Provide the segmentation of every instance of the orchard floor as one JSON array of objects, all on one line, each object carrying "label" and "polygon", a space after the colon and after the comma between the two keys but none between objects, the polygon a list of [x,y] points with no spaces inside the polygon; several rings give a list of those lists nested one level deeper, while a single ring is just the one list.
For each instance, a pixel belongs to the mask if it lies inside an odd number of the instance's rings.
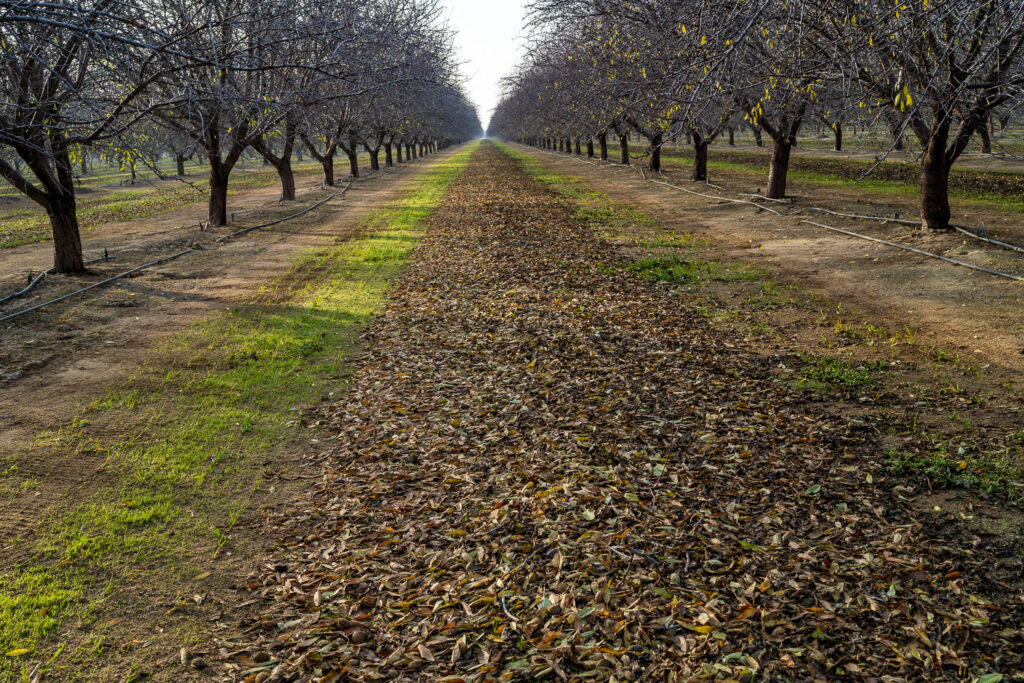
[{"label": "orchard floor", "polygon": [[[277,547],[240,585],[234,602],[212,625],[201,672],[189,667],[189,653],[154,674],[165,681],[188,677],[254,681],[425,680],[979,680],[1009,679],[1024,673],[1020,514],[993,502],[967,501],[956,515],[938,514],[957,494],[930,492],[922,481],[896,472],[882,453],[894,437],[887,423],[894,412],[930,411],[951,424],[973,401],[935,386],[921,372],[905,383],[901,364],[921,347],[905,340],[869,345],[824,317],[842,350],[892,353],[883,377],[874,377],[860,358],[834,367],[841,377],[805,374],[833,392],[815,393],[796,376],[814,364],[797,355],[819,313],[789,298],[802,292],[714,251],[717,235],[729,223],[727,243],[746,230],[777,230],[746,208],[707,207],[565,159],[518,160],[485,142],[449,190],[384,311],[367,327],[344,394],[317,409],[332,436],[314,449],[306,467],[316,481],[263,529]],[[929,320],[885,304],[876,325]],[[996,395],[977,406],[1004,428]],[[586,206],[602,199],[595,189],[629,205]],[[550,177],[548,163],[586,183]],[[923,434],[902,435],[901,448],[915,448]],[[729,300],[738,297],[756,301],[750,312]],[[803,288],[844,275],[828,271]],[[772,329],[760,315],[780,317]]]},{"label": "orchard floor", "polygon": [[[51,298],[190,245],[200,245],[198,251],[104,287],[0,325],[0,623],[8,615],[6,599],[48,598],[51,584],[26,586],[19,577],[30,576],[40,545],[52,545],[49,531],[65,512],[118,483],[117,465],[103,443],[144,443],[151,433],[161,434],[167,414],[106,426],[102,403],[129,383],[145,384],[161,364],[153,360],[168,339],[211,320],[271,299],[289,305],[292,293],[317,284],[319,266],[295,272],[296,264],[321,250],[353,240],[366,232],[366,217],[402,198],[419,174],[452,156],[447,152],[353,183],[341,196],[300,217],[217,244],[216,239],[230,231],[288,216],[329,195],[311,175],[301,179],[298,202],[278,203],[278,188],[260,188],[231,197],[234,226],[203,232],[195,227],[206,207],[198,205],[149,218],[104,227],[101,242],[119,249],[111,261],[93,265],[85,276],[48,278],[31,296],[0,307],[0,316]],[[267,542],[260,530],[247,524],[264,510],[288,503],[304,482],[290,471],[288,459],[305,450],[314,431],[275,445],[275,457],[256,463],[254,476],[268,480],[251,506],[245,503],[226,553],[203,544],[192,549],[193,559],[209,566],[202,580],[160,584],[142,575],[159,574],[158,562],[142,557],[124,557],[113,572],[106,565],[100,574],[99,597],[85,592],[78,606],[56,597],[54,606],[37,609],[40,624],[48,612],[64,611],[58,632],[51,629],[38,649],[0,639],[0,680],[32,680],[31,671],[44,672],[43,680],[111,680],[134,677],[134,662],[144,661],[187,621],[189,629],[215,609],[217,602],[189,597],[209,594],[222,575],[247,571]],[[0,267],[46,266],[53,246],[38,242],[0,251]],[[172,379],[190,368],[169,368],[166,380]],[[201,573],[187,566],[173,569],[190,577]],[[298,409],[321,399],[318,394],[304,397]],[[198,509],[176,511],[199,520]],[[195,610],[186,619],[182,598]],[[347,181],[342,180],[331,193],[340,193]]]}]

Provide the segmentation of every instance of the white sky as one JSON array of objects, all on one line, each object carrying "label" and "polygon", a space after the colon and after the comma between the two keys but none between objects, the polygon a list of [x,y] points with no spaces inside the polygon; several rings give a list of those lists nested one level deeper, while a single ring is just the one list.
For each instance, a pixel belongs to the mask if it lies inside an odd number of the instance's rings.
[{"label": "white sky", "polygon": [[446,0],[452,27],[458,32],[456,43],[464,61],[463,70],[468,79],[467,87],[469,96],[477,106],[481,122],[486,130],[490,116],[499,99],[499,80],[510,72],[517,62],[521,52],[521,40],[525,0]]}]

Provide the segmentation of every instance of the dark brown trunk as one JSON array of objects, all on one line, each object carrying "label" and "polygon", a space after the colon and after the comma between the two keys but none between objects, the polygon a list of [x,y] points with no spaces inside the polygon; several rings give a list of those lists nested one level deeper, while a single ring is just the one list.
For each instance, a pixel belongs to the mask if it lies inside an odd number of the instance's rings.
[{"label": "dark brown trunk", "polygon": [[335,182],[334,169],[334,162],[333,155],[328,155],[321,160],[321,163],[323,171],[323,184],[329,187],[334,186]]},{"label": "dark brown trunk", "polygon": [[221,171],[215,171],[210,173],[210,190],[208,212],[208,217],[210,225],[215,226],[223,226],[227,224],[227,205],[228,173]]},{"label": "dark brown trunk", "polygon": [[54,248],[54,270],[59,273],[78,273],[84,271],[84,264],[74,195],[70,194],[61,199],[52,200],[47,212],[51,226]]},{"label": "dark brown trunk", "polygon": [[577,156],[583,155],[582,154],[581,147],[581,143],[580,139],[577,138],[575,142],[575,152]]},{"label": "dark brown trunk", "polygon": [[771,158],[767,192],[766,197],[774,199],[785,199],[787,176],[792,144],[790,140],[780,141],[776,140],[774,146],[773,153]]},{"label": "dark brown trunk", "polygon": [[354,140],[350,140],[349,145],[346,151],[350,167],[350,176],[354,178],[359,178],[358,145]]},{"label": "dark brown trunk", "polygon": [[843,133],[842,126],[841,122],[837,122],[833,124],[834,138],[834,151],[841,152],[843,147]]},{"label": "dark brown trunk", "polygon": [[984,154],[992,154],[991,138],[987,126],[983,123],[977,127],[976,131],[979,137],[981,148],[981,152]]},{"label": "dark brown trunk", "polygon": [[379,156],[379,147],[369,151],[370,157],[371,170],[380,171]]},{"label": "dark brown trunk", "polygon": [[181,153],[176,153],[175,157],[176,165],[176,169],[178,177],[185,177],[185,156]]},{"label": "dark brown trunk", "polygon": [[595,154],[594,145],[592,139],[588,139],[587,144],[587,154],[588,158],[594,158]]},{"label": "dark brown trunk", "polygon": [[728,146],[735,146],[735,129],[731,127],[728,130]]},{"label": "dark brown trunk", "polygon": [[761,131],[759,127],[752,125],[752,129],[755,141],[755,145],[758,147],[763,147],[763,139]]},{"label": "dark brown trunk", "polygon": [[282,201],[294,201],[296,198],[296,189],[294,175],[290,159],[288,158],[283,158],[275,164],[275,168],[279,176],[282,188]]},{"label": "dark brown trunk", "polygon": [[923,156],[920,186],[922,227],[937,230],[948,230],[951,211],[948,199],[948,177],[950,168],[945,149],[948,136],[948,124],[938,126],[938,130],[934,131]]},{"label": "dark brown trunk", "polygon": [[403,163],[403,146],[401,142],[395,145],[396,159],[397,163]]},{"label": "dark brown trunk", "polygon": [[391,143],[387,143],[384,147],[385,151],[385,164],[387,168],[393,167],[394,164],[392,151],[392,147]]},{"label": "dark brown trunk", "polygon": [[708,177],[707,172],[707,156],[708,142],[698,135],[695,135],[693,144],[694,150],[694,160],[693,173],[692,177],[694,181],[707,181]]},{"label": "dark brown trunk", "polygon": [[650,162],[649,167],[652,172],[660,172],[661,168],[661,156],[662,136],[657,134],[650,139]]},{"label": "dark brown trunk", "polygon": [[620,163],[623,165],[630,165],[628,141],[628,136],[624,135],[619,135],[620,153]]},{"label": "dark brown trunk", "polygon": [[608,161],[608,155],[607,134],[603,132],[598,137],[600,153],[600,157],[602,161]]},{"label": "dark brown trunk", "polygon": [[81,171],[81,175],[84,176],[88,173],[87,157],[83,154],[81,161],[81,165],[80,167]]}]

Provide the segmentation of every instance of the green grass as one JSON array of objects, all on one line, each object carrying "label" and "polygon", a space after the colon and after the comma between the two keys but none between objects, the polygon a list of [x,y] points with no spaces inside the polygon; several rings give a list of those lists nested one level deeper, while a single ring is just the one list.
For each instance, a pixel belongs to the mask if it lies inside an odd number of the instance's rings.
[{"label": "green grass", "polygon": [[847,359],[830,356],[813,356],[805,355],[800,357],[804,365],[801,371],[802,377],[800,381],[801,386],[822,390],[837,389],[843,389],[849,391],[857,391],[874,385],[877,381],[877,373],[886,367],[882,364],[863,365],[855,366]]},{"label": "green grass", "polygon": [[761,270],[749,265],[737,262],[724,263],[714,260],[684,258],[677,255],[666,255],[635,260],[627,266],[627,270],[638,274],[646,280],[666,282],[673,284],[699,284],[711,281],[731,283],[761,279],[765,275]]},{"label": "green grass", "polygon": [[[196,324],[159,345],[137,377],[92,400],[70,423],[40,436],[32,451],[103,459],[104,482],[87,495],[71,502],[45,522],[33,541],[21,541],[31,560],[0,574],[0,680],[16,680],[25,667],[49,660],[61,645],[56,629],[65,622],[92,623],[100,619],[102,595],[138,582],[159,588],[194,576],[204,557],[214,556],[230,544],[235,523],[267,486],[261,462],[270,459],[287,468],[287,454],[297,452],[313,433],[301,423],[303,408],[343,385],[344,360],[359,332],[380,304],[452,181],[465,169],[471,149],[420,173],[406,197],[368,218],[363,236],[306,254],[286,277],[268,286],[254,304],[238,307]],[[72,666],[96,656],[80,648],[51,666]],[[29,651],[5,657],[6,651]]]},{"label": "green grass", "polygon": [[1024,470],[1020,448],[1015,455],[1008,449],[1002,453],[978,452],[970,445],[953,445],[939,438],[931,450],[921,453],[913,453],[905,450],[887,449],[885,453],[889,469],[897,473],[920,479],[927,479],[934,486],[980,490],[1018,505],[1024,504]]}]

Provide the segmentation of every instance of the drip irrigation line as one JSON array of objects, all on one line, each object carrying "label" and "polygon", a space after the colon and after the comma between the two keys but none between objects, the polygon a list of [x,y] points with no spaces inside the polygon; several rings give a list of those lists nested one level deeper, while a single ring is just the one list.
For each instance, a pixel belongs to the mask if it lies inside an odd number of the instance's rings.
[{"label": "drip irrigation line", "polygon": [[[840,212],[814,207],[810,207],[812,210],[843,217],[897,223],[907,225],[920,225],[920,221],[879,216],[870,216]],[[976,233],[969,229],[959,226],[950,226],[956,231],[980,241],[988,243],[1022,253],[1024,253],[1024,247],[1019,245],[1002,241],[988,237],[988,236]]]},{"label": "drip irrigation line", "polygon": [[[30,281],[24,289],[6,296],[0,300],[0,305],[26,294],[36,287],[38,284],[44,280],[46,276],[53,273],[54,267],[42,272],[36,277]],[[104,249],[104,256],[89,260],[83,262],[86,265],[102,261],[110,260],[108,249]]]},{"label": "drip irrigation line", "polygon": [[767,211],[777,216],[782,216],[782,214],[774,209],[756,203],[751,201],[735,199],[701,193],[677,186],[667,182],[648,179],[648,182],[664,185],[693,195],[723,202],[751,205],[756,207],[762,210]]},{"label": "drip irrigation line", "polygon": [[249,227],[238,230],[218,238],[214,243],[221,243],[231,238],[256,230],[279,224],[306,214],[333,199],[339,198],[345,194],[351,186],[350,182],[338,193],[330,196],[300,211],[285,217],[254,226]]},{"label": "drip irrigation line", "polygon": [[1024,282],[1024,277],[990,269],[929,252],[910,246],[834,227],[808,220],[803,220],[800,222],[858,238],[883,244],[954,264],[960,266],[1017,281]]},{"label": "drip irrigation line", "polygon": [[194,251],[191,247],[178,253],[161,258],[139,266],[83,288],[69,293],[56,298],[16,312],[0,318],[0,323],[6,322],[20,316],[68,299],[83,293],[110,283],[142,270],[177,258]]}]

